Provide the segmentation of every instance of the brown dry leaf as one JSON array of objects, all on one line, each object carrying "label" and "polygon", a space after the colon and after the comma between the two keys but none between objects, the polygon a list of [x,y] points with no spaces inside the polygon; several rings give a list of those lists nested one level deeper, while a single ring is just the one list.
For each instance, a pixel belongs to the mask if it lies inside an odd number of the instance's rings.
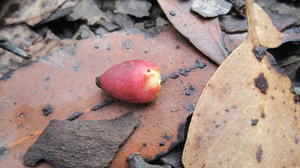
[{"label": "brown dry leaf", "polygon": [[242,33],[232,34],[228,34],[224,33],[223,39],[223,43],[226,49],[229,53],[232,53],[245,39],[246,41],[247,35],[247,33]]},{"label": "brown dry leaf", "polygon": [[224,48],[221,41],[222,37],[222,33],[220,29],[218,18],[206,20],[194,13],[191,13],[190,8],[193,1],[171,0],[157,0],[168,18],[177,29],[180,32],[186,37],[187,37],[192,44],[204,54],[216,63],[220,64],[224,61],[228,54]]},{"label": "brown dry leaf", "polygon": [[[22,167],[22,156],[35,139],[47,125],[50,119],[64,119],[75,112],[82,111],[86,113],[79,119],[88,120],[109,119],[114,118],[128,112],[132,112],[140,121],[140,125],[119,151],[112,163],[111,168],[126,168],[125,159],[131,154],[140,152],[142,157],[152,159],[164,153],[182,140],[183,136],[177,136],[182,131],[186,118],[193,110],[192,108],[195,104],[206,82],[216,70],[216,65],[210,62],[194,48],[174,29],[169,27],[154,38],[147,38],[142,34],[129,35],[118,33],[112,33],[102,38],[92,38],[79,41],[72,45],[63,44],[56,46],[58,50],[49,54],[38,62],[32,65],[18,69],[11,78],[5,81],[0,81],[0,128],[5,128],[0,133],[0,144],[5,144],[8,149],[0,158],[0,167],[7,167],[12,166],[16,168]],[[129,59],[143,59],[148,60],[160,67],[163,76],[176,72],[181,68],[192,66],[198,58],[208,65],[203,69],[195,69],[186,76],[181,76],[177,79],[168,79],[163,85],[158,99],[153,103],[146,105],[136,105],[123,103],[118,101],[109,106],[97,111],[92,112],[91,108],[105,99],[111,99],[95,85],[94,79],[111,66]],[[48,116],[44,116],[41,110],[46,105],[50,105],[54,108],[54,112]],[[184,92],[189,85],[193,85],[197,91],[187,97]],[[159,146],[160,142],[164,142],[165,146]],[[18,142],[22,137],[26,137]]]},{"label": "brown dry leaf", "polygon": [[38,23],[44,19],[49,17],[53,11],[54,11],[66,1],[67,0],[50,0],[52,1],[45,0],[41,0],[31,1],[27,0],[25,1],[17,0],[13,0],[6,3],[7,7],[1,12],[4,17],[5,24],[14,24],[18,23],[25,22],[30,25],[34,25]]},{"label": "brown dry leaf", "polygon": [[53,167],[62,168],[93,168],[108,167],[110,163],[121,146],[135,129],[138,125],[139,121],[129,113],[127,113],[117,118],[110,120],[95,120],[73,121],[73,122],[66,120],[52,120],[44,131],[33,145],[27,151],[24,156],[24,165],[31,167],[33,167],[37,165],[40,160],[47,161],[53,165]]},{"label": "brown dry leaf", "polygon": [[[208,82],[199,100],[192,119],[189,129],[188,136],[183,155],[183,161],[186,168],[197,168],[201,167],[210,168],[239,168],[300,167],[300,119],[300,108],[299,104],[295,104],[293,100],[294,95],[290,91],[291,83],[288,77],[277,72],[271,65],[269,61],[270,55],[266,55],[260,63],[251,50],[258,44],[269,48],[279,46],[282,42],[283,35],[273,26],[270,19],[259,6],[251,1],[247,1],[247,12],[250,26],[248,39],[243,42],[227,59],[219,68],[215,74]],[[263,76],[265,77],[268,87],[265,94],[261,93],[253,81],[260,76],[260,84],[264,84]]]}]

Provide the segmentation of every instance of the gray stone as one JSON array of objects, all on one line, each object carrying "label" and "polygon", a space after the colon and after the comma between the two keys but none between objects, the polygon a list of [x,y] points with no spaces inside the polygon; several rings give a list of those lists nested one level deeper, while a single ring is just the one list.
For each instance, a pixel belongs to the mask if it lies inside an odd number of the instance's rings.
[{"label": "gray stone", "polygon": [[232,4],[224,0],[195,0],[192,5],[191,9],[199,14],[204,17],[215,17],[217,16],[226,14],[231,10]]}]

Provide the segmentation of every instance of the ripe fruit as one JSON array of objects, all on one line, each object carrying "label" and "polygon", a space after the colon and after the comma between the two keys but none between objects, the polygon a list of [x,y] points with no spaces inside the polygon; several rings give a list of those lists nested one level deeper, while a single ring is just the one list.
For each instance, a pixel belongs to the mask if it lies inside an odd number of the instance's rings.
[{"label": "ripe fruit", "polygon": [[107,93],[114,97],[127,102],[134,103],[145,103],[153,101],[157,96],[159,92],[161,87],[160,82],[161,82],[160,69],[154,65],[146,61],[142,60],[130,60],[132,61],[127,61],[114,66],[110,68],[100,76],[96,78],[96,82],[97,86],[104,90]]}]

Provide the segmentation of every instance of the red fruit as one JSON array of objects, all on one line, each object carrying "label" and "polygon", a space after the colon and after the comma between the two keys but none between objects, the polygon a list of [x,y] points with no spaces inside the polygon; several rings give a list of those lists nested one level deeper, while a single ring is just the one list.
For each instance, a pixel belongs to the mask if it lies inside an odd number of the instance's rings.
[{"label": "red fruit", "polygon": [[145,103],[153,101],[157,96],[159,92],[161,87],[160,82],[161,82],[160,69],[154,65],[146,61],[140,60],[130,60],[132,61],[127,61],[120,64],[114,66],[110,68],[100,76],[96,78],[96,82],[97,86],[104,90],[106,92],[114,97],[127,102],[134,103]]}]

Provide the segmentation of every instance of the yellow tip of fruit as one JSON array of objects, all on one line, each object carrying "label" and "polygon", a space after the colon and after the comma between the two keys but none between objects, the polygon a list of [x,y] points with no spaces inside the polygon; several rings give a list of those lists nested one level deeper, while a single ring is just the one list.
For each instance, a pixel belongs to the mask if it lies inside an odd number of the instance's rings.
[{"label": "yellow tip of fruit", "polygon": [[156,87],[160,86],[161,81],[161,77],[160,72],[159,70],[154,70],[148,69],[145,73],[146,76],[148,77],[145,85],[145,88],[148,89],[156,88]]}]

